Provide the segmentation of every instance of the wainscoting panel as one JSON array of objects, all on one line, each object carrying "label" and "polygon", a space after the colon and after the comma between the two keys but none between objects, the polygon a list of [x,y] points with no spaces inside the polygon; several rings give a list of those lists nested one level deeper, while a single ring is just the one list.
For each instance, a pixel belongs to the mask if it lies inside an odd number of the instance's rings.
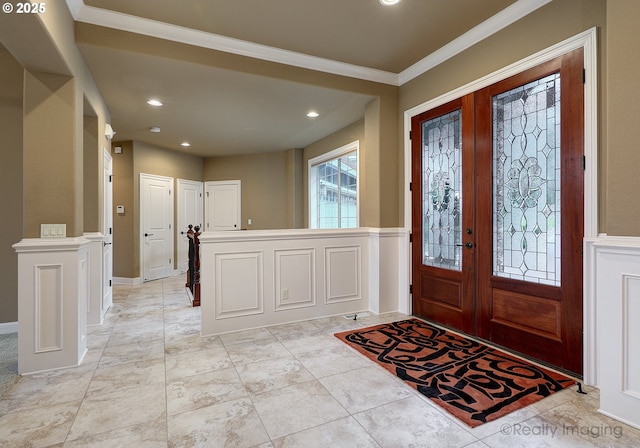
[{"label": "wainscoting panel", "polygon": [[62,328],[63,290],[62,264],[56,264],[54,265],[36,265],[34,278],[35,282],[35,325],[34,327],[35,353],[40,353],[58,350],[62,350],[62,346],[63,326]]},{"label": "wainscoting panel", "polygon": [[263,252],[254,252],[215,254],[215,276],[217,280],[215,293],[216,313],[216,320],[262,313],[264,308],[263,280]]},{"label": "wainscoting panel", "polygon": [[329,247],[325,248],[326,276],[326,303],[332,303],[359,300],[361,297],[361,274],[362,270],[361,253],[359,246],[347,246],[343,247]]},{"label": "wainscoting panel", "polygon": [[623,365],[623,390],[625,394],[637,400],[640,400],[640,325],[638,325],[640,313],[640,275],[636,274],[623,274],[623,310],[622,314],[623,318],[623,357],[622,361]]},{"label": "wainscoting panel", "polygon": [[[379,296],[381,287],[390,293],[396,306],[385,304],[385,312],[398,310],[398,266],[380,262],[378,243],[383,232],[379,229],[358,228],[354,229],[322,230],[298,229],[231,232],[205,232],[200,236],[201,332],[205,336],[324,317],[339,316],[366,311],[379,312]],[[400,251],[392,246],[402,239],[403,230],[393,229],[385,240],[384,249],[391,254],[392,261]],[[379,272],[382,264],[389,272]]]},{"label": "wainscoting panel", "polygon": [[274,307],[275,311],[281,311],[295,308],[312,307],[316,306],[315,275],[315,249],[311,248],[297,249],[299,250],[285,249],[287,250],[276,249],[274,252],[275,257],[274,262],[274,275],[275,285],[273,294],[275,301]]},{"label": "wainscoting panel", "polygon": [[590,316],[590,320],[595,322],[597,375],[600,389],[600,412],[640,429],[640,337],[640,238],[626,237],[609,237],[603,234],[598,240],[592,243],[594,267],[586,272],[595,272],[595,282],[588,282],[586,286],[596,289],[587,295],[595,300],[594,316]]}]

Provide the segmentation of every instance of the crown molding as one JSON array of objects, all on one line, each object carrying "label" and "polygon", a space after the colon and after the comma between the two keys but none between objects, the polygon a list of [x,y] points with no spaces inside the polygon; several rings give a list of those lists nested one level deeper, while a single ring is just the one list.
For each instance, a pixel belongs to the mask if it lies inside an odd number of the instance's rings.
[{"label": "crown molding", "polygon": [[534,11],[553,0],[519,0],[454,40],[419,61],[398,74],[281,49],[175,25],[85,5],[83,0],[66,0],[69,10],[76,21],[139,34],[268,61],[343,76],[397,86],[401,86]]},{"label": "crown molding", "polygon": [[442,47],[398,74],[399,80],[399,85],[403,85],[476,44],[496,33],[541,7],[551,2],[553,0],[517,0],[516,2]]}]

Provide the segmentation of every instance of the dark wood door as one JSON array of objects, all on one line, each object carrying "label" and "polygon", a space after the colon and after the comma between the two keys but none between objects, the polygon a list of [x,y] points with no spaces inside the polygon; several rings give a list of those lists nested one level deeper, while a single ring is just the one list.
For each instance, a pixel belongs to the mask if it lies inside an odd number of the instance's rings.
[{"label": "dark wood door", "polygon": [[582,373],[582,256],[584,191],[583,153],[583,53],[580,49],[479,91],[476,104],[477,154],[477,183],[492,186],[477,190],[478,232],[485,236],[487,244],[478,244],[477,336],[576,373]]},{"label": "dark wood door", "polygon": [[464,97],[412,118],[412,158],[414,162],[412,176],[412,248],[412,286],[414,314],[442,323],[450,327],[469,333],[474,331],[475,274],[474,169],[474,94]]},{"label": "dark wood door", "polygon": [[[412,120],[413,194],[413,300],[414,314],[460,330],[578,374],[582,373],[582,252],[583,226],[583,57],[580,49],[478,91],[457,101],[417,116]],[[440,156],[429,133],[436,119],[455,109],[461,112],[461,167],[449,164],[450,156]],[[456,200],[461,206],[459,219],[449,212],[442,191],[448,191],[449,201]],[[461,172],[461,186],[445,186],[452,173]],[[443,215],[448,220],[443,227],[440,220]],[[438,253],[454,255],[438,258]]]}]

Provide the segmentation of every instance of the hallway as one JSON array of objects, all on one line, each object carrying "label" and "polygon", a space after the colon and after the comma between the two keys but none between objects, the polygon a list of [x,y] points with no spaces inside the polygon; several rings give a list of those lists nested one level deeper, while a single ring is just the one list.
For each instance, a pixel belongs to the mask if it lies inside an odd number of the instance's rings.
[{"label": "hallway", "polygon": [[596,413],[599,392],[587,387],[588,395],[578,395],[572,387],[497,421],[470,430],[389,373],[350,349],[332,335],[336,332],[404,318],[401,314],[365,317],[357,321],[335,317],[203,338],[199,335],[200,308],[191,308],[185,293],[183,275],[132,287],[115,286],[114,302],[103,325],[89,328],[89,351],[80,367],[22,377],[0,403],[0,447],[218,447],[418,447],[595,446],[640,446],[640,431]]}]

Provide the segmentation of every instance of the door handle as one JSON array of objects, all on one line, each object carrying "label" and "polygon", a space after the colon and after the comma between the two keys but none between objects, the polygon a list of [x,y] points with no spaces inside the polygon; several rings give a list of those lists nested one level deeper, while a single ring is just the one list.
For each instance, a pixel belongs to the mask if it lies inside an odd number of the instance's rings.
[{"label": "door handle", "polygon": [[103,242],[103,247],[107,247],[105,246],[110,245],[112,244],[111,242],[107,243],[108,242]]},{"label": "door handle", "polygon": [[[470,249],[473,248],[473,243],[469,242],[468,242],[464,244],[465,247]],[[457,244],[456,246],[460,247],[464,246],[462,244]]]},{"label": "door handle", "polygon": [[150,236],[152,236],[155,234],[149,233],[145,233],[144,236],[146,237]]}]

